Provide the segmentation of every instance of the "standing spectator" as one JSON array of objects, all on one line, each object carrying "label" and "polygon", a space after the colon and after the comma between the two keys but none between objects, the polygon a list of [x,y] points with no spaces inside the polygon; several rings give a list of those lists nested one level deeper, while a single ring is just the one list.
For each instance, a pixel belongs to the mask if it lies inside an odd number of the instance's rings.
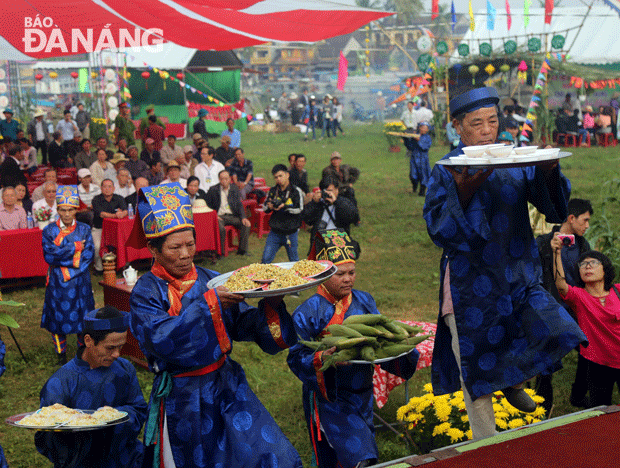
[{"label": "standing spectator", "polygon": [[80,131],[76,131],[73,136],[73,140],[65,141],[64,144],[66,147],[68,156],[74,160],[77,155],[82,149],[82,143],[83,139]]},{"label": "standing spectator", "polygon": [[44,182],[33,190],[32,195],[32,201],[35,202],[44,198],[44,193],[43,195],[44,190],[45,182],[51,182],[58,183],[57,176],[57,171],[52,168],[45,170],[44,175]]},{"label": "standing spectator", "polygon": [[95,307],[89,269],[95,252],[90,228],[86,225],[76,221],[76,214],[79,203],[77,188],[73,186],[61,186],[55,196],[54,204],[57,205],[60,217],[57,222],[49,224],[43,231],[42,243],[45,261],[50,265],[41,322],[41,326],[52,334],[59,364],[63,365],[67,363],[66,350],[66,334],[79,334],[82,330],[84,315]]},{"label": "standing spectator", "polygon": [[341,126],[341,124],[343,117],[343,106],[340,102],[337,97],[334,97],[332,101],[333,105],[333,112],[332,129],[334,136],[336,136],[338,128],[343,136],[344,132]]},{"label": "standing spectator", "polygon": [[126,198],[135,192],[135,190],[131,176],[129,170],[123,167],[117,171],[117,182],[114,193],[123,197]]},{"label": "standing spectator", "polygon": [[103,136],[102,136],[97,139],[96,144],[96,148],[99,149],[103,149],[106,151],[107,157],[108,160],[113,158],[112,157],[114,156],[114,152],[112,150],[108,149],[108,143],[109,143],[107,138]]},{"label": "standing spectator", "polygon": [[160,183],[165,184],[174,182],[178,183],[184,188],[186,188],[187,183],[186,179],[180,177],[181,167],[179,163],[175,160],[171,160],[168,164],[166,168],[166,178]]},{"label": "standing spectator", "polygon": [[215,150],[215,155],[214,159],[219,162],[223,165],[227,167],[231,164],[235,154],[234,150],[230,145],[231,140],[229,136],[223,136],[220,140],[221,144],[222,145]]},{"label": "standing spectator", "polygon": [[[125,164],[125,168],[130,172],[131,176],[134,180],[139,177],[146,177],[149,171],[149,164],[142,159],[138,159],[138,149],[134,144],[128,152],[128,160]],[[153,160],[159,161],[160,159],[158,153],[153,152],[153,158],[147,154],[150,161]],[[147,150],[150,144],[152,147],[152,142],[148,143],[149,139],[147,139],[147,148],[143,152]]]},{"label": "standing spectator", "polygon": [[130,118],[131,112],[131,107],[127,102],[122,102],[119,106],[120,112],[115,119],[114,124],[115,122],[114,136],[118,144],[121,138],[125,139],[128,145],[135,145],[135,137],[134,137],[136,128],[133,122]]},{"label": "standing spectator", "polygon": [[221,133],[221,137],[226,136],[230,136],[231,140],[230,146],[235,149],[240,147],[241,141],[241,135],[239,130],[235,129],[235,121],[229,117],[226,121],[227,128]]},{"label": "standing spectator", "polygon": [[401,122],[406,126],[406,131],[410,133],[414,133],[417,127],[419,120],[418,114],[416,109],[414,109],[414,102],[410,100],[407,104],[407,109],[405,109],[401,115]]},{"label": "standing spectator", "polygon": [[253,164],[251,160],[245,158],[244,151],[242,148],[235,148],[235,157],[229,167],[229,171],[233,182],[240,190],[241,199],[244,200],[253,189],[254,185],[253,168]]},{"label": "standing spectator", "polygon": [[208,113],[205,109],[200,109],[198,113],[198,118],[193,124],[193,134],[199,134],[204,140],[208,141],[208,133],[206,127],[205,121]]},{"label": "standing spectator", "polygon": [[293,154],[294,158],[292,167],[289,170],[290,178],[289,180],[291,184],[301,189],[304,194],[306,195],[310,192],[307,179],[307,172],[305,169],[306,159],[305,155],[301,154]]},{"label": "standing spectator", "polygon": [[342,158],[339,152],[334,151],[331,155],[330,160],[330,165],[323,169],[321,177],[323,179],[337,179],[339,182],[339,191],[340,195],[350,198],[354,203],[357,206],[353,185],[358,179],[360,175],[359,169],[355,167],[341,164],[342,162]]},{"label": "standing spectator", "polygon": [[384,96],[383,95],[382,91],[378,91],[377,93],[377,97],[375,102],[376,114],[377,120],[382,123],[384,122],[385,118],[386,101]]},{"label": "standing spectator", "polygon": [[73,160],[67,156],[68,154],[62,139],[62,133],[56,130],[53,134],[53,140],[47,148],[48,153],[49,157],[49,162],[52,167],[57,168],[62,168],[71,167],[73,164]]},{"label": "standing spectator", "polygon": [[272,213],[269,221],[270,231],[266,240],[261,263],[271,263],[280,247],[285,247],[289,261],[298,261],[298,232],[302,222],[303,201],[304,195],[300,189],[290,184],[288,172],[283,164],[277,164],[271,169],[276,185],[270,189],[264,204],[265,213]]},{"label": "standing spectator", "polygon": [[68,152],[68,144],[74,137],[74,133],[79,131],[77,124],[71,117],[71,112],[65,109],[64,114],[64,118],[57,123],[56,130],[57,131],[61,132],[62,138],[64,142],[65,147]]},{"label": "standing spectator", "polygon": [[[321,109],[322,121],[322,130],[321,135],[319,139],[322,140],[326,132],[329,139],[330,137],[330,132],[332,129],[332,112],[331,97],[330,95],[326,95],[323,100]],[[334,137],[336,136],[334,133]]]},{"label": "standing spectator", "polygon": [[158,119],[153,115],[148,116],[148,125],[145,129],[142,141],[144,150],[146,147],[146,141],[149,139],[153,140],[153,149],[158,152],[161,151],[165,137],[164,129],[162,127],[158,122]]},{"label": "standing spectator", "polygon": [[560,296],[575,311],[580,325],[588,340],[587,348],[582,344],[579,352],[587,362],[587,383],[589,395],[588,407],[611,406],[614,383],[620,388],[620,318],[620,284],[614,285],[615,270],[609,258],[598,251],[589,251],[581,255],[578,262],[577,285],[573,287],[566,282],[561,258],[564,246],[556,233],[551,241],[551,247],[554,251],[555,283]]},{"label": "standing spectator", "polygon": [[102,259],[100,253],[103,219],[108,218],[121,219],[127,217],[128,213],[126,204],[124,198],[119,195],[114,194],[115,187],[113,181],[109,179],[105,179],[101,184],[101,193],[93,198],[92,203],[94,213],[92,235],[95,253],[93,262],[95,274],[100,275],[103,271]]},{"label": "standing spectator", "polygon": [[428,106],[428,102],[424,100],[421,101],[419,109],[417,110],[418,124],[422,121],[426,121],[430,126],[434,119],[434,115],[432,110]]},{"label": "standing spectator", "polygon": [[162,181],[164,179],[163,174],[162,168],[162,164],[160,160],[152,160],[149,166],[149,171],[146,176],[150,186],[159,185]]},{"label": "standing spectator", "polygon": [[4,138],[9,138],[13,141],[17,141],[18,137],[19,123],[13,119],[13,112],[11,108],[6,108],[3,112],[6,120],[0,120],[0,135]]},{"label": "standing spectator", "polygon": [[33,202],[30,197],[27,187],[23,182],[19,182],[15,187],[16,195],[16,205],[21,206],[26,213],[32,213],[32,208]]},{"label": "standing spectator", "polygon": [[207,206],[217,212],[218,218],[221,245],[223,250],[225,244],[226,236],[225,227],[230,224],[239,230],[239,247],[237,251],[238,255],[248,255],[248,244],[250,229],[250,222],[246,217],[244,208],[241,202],[239,191],[237,187],[231,183],[229,172],[223,169],[218,174],[219,183],[211,186],[206,195]]},{"label": "standing spectator", "polygon": [[[574,243],[563,248],[561,252],[563,265],[565,273],[565,281],[571,286],[576,286],[578,281],[577,275],[578,271],[577,264],[580,257],[586,252],[590,250],[590,245],[584,236],[589,226],[590,219],[594,212],[589,200],[573,198],[568,201],[568,217],[561,225],[553,227],[550,233],[538,236],[536,240],[542,265],[542,285],[554,298],[560,305],[564,306],[574,319],[577,319],[575,312],[561,299],[555,284],[555,271],[553,267],[554,255],[550,242],[556,233],[574,236]],[[579,354],[575,378],[571,392],[570,401],[573,406],[586,406],[587,382],[587,361]],[[553,405],[552,374],[540,374],[536,380],[536,393],[546,399],[543,404],[548,415]]]},{"label": "standing spectator", "polygon": [[22,166],[21,168],[31,174],[36,171],[38,166],[37,155],[37,151],[35,147],[31,146],[30,141],[26,138],[21,138],[19,141],[20,146],[24,154],[24,158],[22,161]]},{"label": "standing spectator", "polygon": [[337,179],[329,178],[325,178],[320,181],[319,190],[315,190],[312,194],[309,202],[305,207],[302,215],[303,219],[307,225],[312,226],[310,233],[310,246],[314,241],[317,231],[337,229],[342,230],[350,235],[350,226],[359,223],[359,213],[356,205],[347,197],[340,196],[339,189],[339,183]]},{"label": "standing spectator", "polygon": [[[43,192],[44,198],[33,203],[32,210],[34,214],[38,210],[43,209],[47,210],[47,209],[51,210],[51,216],[50,221],[52,222],[56,220],[58,216],[57,209],[56,198],[57,184],[54,182],[50,181],[44,183],[43,188],[44,186]],[[39,225],[38,222],[35,218],[35,224]]]},{"label": "standing spectator", "polygon": [[304,108],[310,105],[310,99],[307,88],[304,88],[300,97],[300,102],[304,107]]},{"label": "standing spectator", "polygon": [[19,145],[10,145],[9,147],[7,156],[0,166],[0,186],[4,187],[9,186],[15,187],[17,183],[22,182],[27,185],[27,180],[20,167],[24,158],[24,155]]},{"label": "standing spectator", "polygon": [[36,150],[41,150],[42,158],[41,162],[43,165],[47,165],[48,159],[48,143],[49,135],[47,126],[43,120],[45,112],[39,109],[36,109],[33,120],[28,123],[27,128],[27,133]]},{"label": "standing spectator", "polygon": [[318,118],[319,109],[315,105],[316,102],[314,98],[310,98],[310,102],[306,107],[303,115],[302,116],[302,120],[305,124],[307,126],[304,140],[308,140],[308,133],[311,127],[312,129],[313,140],[317,139],[316,138],[316,133],[315,129]]},{"label": "standing spectator", "polygon": [[289,106],[289,100],[286,92],[283,92],[279,99],[278,98],[277,110],[281,121],[285,121],[286,120],[288,116]]},{"label": "standing spectator", "polygon": [[425,121],[418,123],[418,134],[411,134],[411,137],[403,139],[410,156],[410,172],[409,176],[412,186],[414,195],[419,185],[420,186],[418,194],[421,197],[425,195],[430,175],[430,168],[428,156],[428,152],[432,144],[432,140],[429,134],[429,123]]},{"label": "standing spectator", "polygon": [[181,146],[176,145],[176,141],[177,139],[175,135],[170,134],[167,138],[167,145],[162,148],[160,152],[161,159],[164,164],[165,165],[169,164],[172,160],[176,160],[180,164],[184,159],[184,152]]},{"label": "standing spectator", "polygon": [[97,160],[91,164],[89,168],[92,178],[94,184],[100,186],[105,179],[116,180],[116,171],[111,161],[107,161],[106,156],[107,158],[106,151],[99,149],[96,153]]},{"label": "standing spectator", "polygon": [[17,197],[15,187],[5,187],[2,191],[2,204],[0,207],[0,231],[8,230],[25,229],[27,228],[27,218],[26,213],[22,206],[17,205]]},{"label": "standing spectator", "polygon": [[[158,150],[161,149],[161,143],[164,139],[165,125],[155,114],[155,110],[154,105],[150,105],[145,108],[146,115],[141,119],[139,127],[139,132],[141,137],[142,143],[142,147],[145,148],[145,142],[146,138],[156,138],[150,133],[154,133],[162,136],[157,143],[156,139],[156,146]],[[157,129],[151,129],[149,132],[148,129],[152,124],[154,124],[161,129],[160,133]],[[152,120],[151,117],[155,117]]]},{"label": "standing spectator", "polygon": [[198,177],[200,189],[207,193],[211,187],[218,184],[218,174],[225,169],[223,165],[217,161],[214,160],[215,152],[212,147],[203,147],[200,153],[202,161],[201,163],[197,165],[194,171],[195,176]]},{"label": "standing spectator", "polygon": [[78,110],[75,116],[75,121],[77,125],[79,130],[82,134],[83,138],[88,139],[90,138],[90,128],[91,118],[89,112],[84,110],[84,104],[80,101],[77,105]]},{"label": "standing spectator", "polygon": [[[160,151],[155,149],[155,141],[151,138],[147,138],[145,141],[145,146],[140,155],[140,159],[148,165],[154,160],[161,160],[161,156]],[[137,147],[133,146],[131,147],[136,149],[136,155],[137,153]]]}]

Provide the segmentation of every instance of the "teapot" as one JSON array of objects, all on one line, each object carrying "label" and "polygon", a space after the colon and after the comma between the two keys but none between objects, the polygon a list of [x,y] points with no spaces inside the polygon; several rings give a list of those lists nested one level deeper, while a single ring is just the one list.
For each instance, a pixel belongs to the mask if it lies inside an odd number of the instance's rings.
[{"label": "teapot", "polygon": [[137,281],[137,270],[133,269],[131,265],[124,270],[123,274],[127,286],[133,286]]}]

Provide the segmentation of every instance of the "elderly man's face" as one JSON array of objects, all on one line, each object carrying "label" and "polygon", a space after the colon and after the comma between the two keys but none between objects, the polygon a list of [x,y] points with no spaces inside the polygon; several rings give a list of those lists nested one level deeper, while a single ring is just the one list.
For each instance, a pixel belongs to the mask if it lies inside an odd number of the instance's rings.
[{"label": "elderly man's face", "polygon": [[[133,161],[137,160],[138,156],[138,152],[137,148],[131,148],[128,153],[130,159],[135,160]],[[148,148],[148,143],[147,145],[147,150]]]},{"label": "elderly man's face", "polygon": [[89,174],[81,179],[81,184],[84,188],[88,189],[92,181],[92,178]]},{"label": "elderly man's face", "polygon": [[114,184],[111,180],[106,180],[102,182],[101,187],[102,192],[104,196],[108,197],[114,194]]},{"label": "elderly man's face", "polygon": [[231,181],[229,173],[225,171],[224,171],[220,173],[219,177],[219,181],[221,186],[224,190],[228,189],[229,186]]},{"label": "elderly man's face", "polygon": [[77,211],[75,207],[62,206],[57,208],[57,211],[61,220],[65,225],[65,226],[69,226],[73,224],[73,220],[75,219],[76,213]]},{"label": "elderly man's face", "polygon": [[[97,140],[97,144],[98,148],[105,149],[106,149],[107,145],[107,140],[104,138],[100,138]],[[88,142],[89,144],[90,146],[90,142]]]},{"label": "elderly man's face", "polygon": [[2,199],[4,206],[9,208],[15,205],[17,201],[17,197],[16,194],[15,189],[11,188],[5,188],[3,191],[2,195]]},{"label": "elderly man's face", "polygon": [[55,201],[56,195],[56,186],[54,185],[50,185],[44,188],[44,197],[48,205],[53,205]]},{"label": "elderly man's face", "polygon": [[229,119],[226,124],[227,124],[228,130],[232,132],[234,129],[234,121],[231,119]]},{"label": "elderly man's face", "polygon": [[120,186],[123,187],[127,186],[129,181],[129,172],[126,170],[120,170],[119,172],[118,170],[117,178]]},{"label": "elderly man's face", "polygon": [[496,140],[498,131],[498,119],[496,107],[488,107],[476,110],[466,114],[462,122],[460,122],[456,119],[453,120],[453,125],[456,131],[460,136],[465,146],[493,144]]},{"label": "elderly man's face", "polygon": [[355,263],[350,262],[339,265],[336,273],[325,282],[324,285],[327,290],[335,299],[339,300],[349,295],[355,283],[356,276]]},{"label": "elderly man's face", "polygon": [[57,175],[56,171],[47,171],[45,174],[45,181],[48,182],[57,182]]},{"label": "elderly man's face", "polygon": [[154,143],[149,141],[145,143],[145,146],[148,152],[152,152],[154,149]]},{"label": "elderly man's face", "polygon": [[172,148],[174,148],[176,140],[175,139],[175,138],[170,137],[167,139],[168,145]]}]

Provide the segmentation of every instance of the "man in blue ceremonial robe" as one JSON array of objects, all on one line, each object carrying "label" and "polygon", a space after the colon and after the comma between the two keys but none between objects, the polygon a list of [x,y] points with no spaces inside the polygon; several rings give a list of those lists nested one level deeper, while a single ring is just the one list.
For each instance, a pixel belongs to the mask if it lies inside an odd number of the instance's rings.
[{"label": "man in blue ceremonial robe", "polygon": [[155,374],[145,435],[147,450],[144,466],[158,466],[166,468],[196,467],[301,468],[299,455],[250,388],[241,366],[230,358],[233,341],[254,341],[266,352],[273,355],[296,343],[295,329],[281,297],[274,297],[259,301],[258,308],[247,305],[242,296],[230,293],[225,287],[210,289],[206,284],[219,273],[194,266],[195,233],[189,197],[177,182],[142,189],[139,195],[136,221],[130,242],[134,246],[147,245],[154,258],[153,269],[138,280],[131,295],[131,329]]},{"label": "man in blue ceremonial robe", "polygon": [[[323,360],[332,351],[316,351],[299,343],[291,348],[288,358],[289,367],[303,383],[303,404],[307,425],[318,468],[349,468],[370,466],[377,462],[378,456],[373,419],[373,365],[365,364],[338,365],[321,372]],[[329,325],[340,324],[350,315],[379,314],[375,301],[369,293],[354,289],[356,258],[355,249],[348,234],[342,231],[332,230],[318,233],[311,254],[318,260],[329,260],[338,266],[338,271],[329,279],[319,286],[317,293],[300,305],[292,316],[300,338],[307,341],[317,339]],[[420,353],[414,349],[401,358],[381,364],[382,368],[407,380],[414,374]]]},{"label": "man in blue ceremonial robe", "polygon": [[[434,243],[444,249],[441,262],[440,312],[433,356],[432,381],[435,394],[443,394],[456,391],[462,386],[471,428],[475,439],[495,434],[495,420],[492,403],[492,393],[501,390],[512,405],[524,411],[534,411],[535,404],[520,387],[521,383],[544,371],[554,371],[561,367],[561,358],[586,338],[572,318],[541,285],[542,271],[537,247],[530,227],[527,202],[531,203],[552,223],[561,223],[567,217],[567,203],[570,193],[570,181],[561,173],[558,161],[544,165],[498,169],[488,168],[476,170],[465,167],[458,168],[436,164],[433,168],[423,211],[429,234]],[[458,147],[443,158],[460,155],[464,146],[495,144],[498,129],[497,92],[494,88],[477,88],[453,98],[450,103],[452,122],[461,139]]]},{"label": "man in blue ceremonial robe", "polygon": [[77,356],[54,373],[42,388],[40,395],[41,407],[48,406],[58,403],[74,409],[95,410],[106,405],[128,413],[128,420],[121,424],[91,431],[69,432],[36,432],[35,443],[38,451],[52,462],[55,468],[141,468],[144,446],[137,438],[145,420],[147,407],[133,365],[128,361],[119,357],[121,348],[126,343],[129,315],[109,305],[101,309],[89,311],[84,318],[82,338],[84,345],[79,348]]},{"label": "man in blue ceremonial robe", "polygon": [[410,155],[410,179],[412,186],[414,195],[419,184],[420,186],[418,196],[424,196],[426,192],[426,188],[430,177],[430,168],[428,156],[428,152],[432,144],[432,140],[429,134],[429,123],[425,121],[418,124],[418,133],[403,139],[406,147]]},{"label": "man in blue ceremonial robe", "polygon": [[60,366],[66,363],[66,334],[80,334],[85,313],[95,308],[89,268],[94,256],[94,247],[90,227],[83,223],[77,222],[75,218],[80,201],[77,186],[61,186],[57,188],[56,200],[59,219],[45,228],[42,234],[42,244],[45,261],[50,265],[41,323],[41,327],[49,331],[52,335]]}]

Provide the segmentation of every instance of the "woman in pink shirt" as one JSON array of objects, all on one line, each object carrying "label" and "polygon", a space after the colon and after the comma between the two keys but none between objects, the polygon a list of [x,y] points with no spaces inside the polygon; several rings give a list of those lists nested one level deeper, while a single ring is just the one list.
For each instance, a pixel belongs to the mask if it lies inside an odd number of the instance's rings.
[{"label": "woman in pink shirt", "polygon": [[561,251],[563,244],[557,233],[550,242],[554,252],[555,283],[561,297],[572,309],[576,314],[580,327],[588,339],[588,347],[580,346],[580,355],[588,361],[588,388],[590,395],[589,407],[611,404],[614,382],[620,387],[620,289],[620,284],[614,286],[615,271],[610,259],[598,251],[589,251],[581,255],[578,264],[578,274],[577,286],[573,287],[567,284],[561,259]]}]

